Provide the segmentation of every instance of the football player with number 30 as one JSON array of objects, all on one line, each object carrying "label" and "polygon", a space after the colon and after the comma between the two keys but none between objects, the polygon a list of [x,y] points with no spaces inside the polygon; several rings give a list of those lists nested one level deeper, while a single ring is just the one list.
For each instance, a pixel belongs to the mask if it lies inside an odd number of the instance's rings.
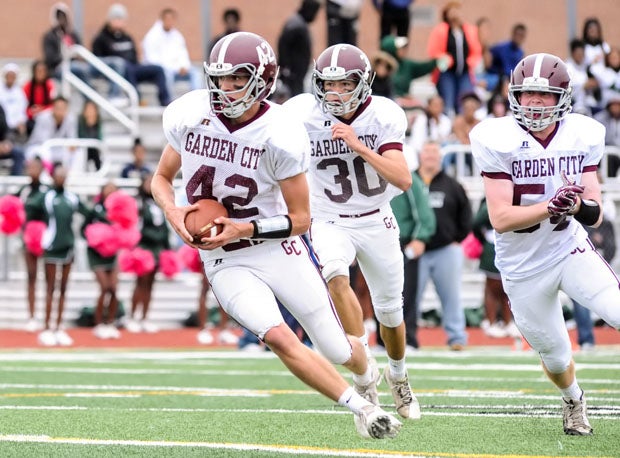
[{"label": "football player with number 30", "polygon": [[[236,32],[220,39],[211,51],[209,63],[205,67],[208,89],[192,91],[168,105],[163,116],[163,127],[168,143],[164,149],[152,183],[153,194],[172,226],[187,244],[199,249],[205,272],[214,293],[226,313],[265,342],[294,375],[314,389],[353,411],[358,432],[364,437],[383,438],[396,436],[401,426],[399,421],[359,395],[329,362],[343,365],[352,371],[354,380],[371,380],[371,374],[362,345],[359,340],[346,335],[333,309],[325,283],[311,258],[309,248],[300,236],[308,230],[310,223],[309,197],[306,176],[310,145],[302,124],[291,119],[281,107],[266,100],[275,87],[278,69],[274,51],[263,38],[249,32]],[[222,233],[195,245],[184,224],[185,216],[199,199],[216,199],[226,207],[229,217],[216,218],[215,222],[224,226]],[[276,296],[301,324],[320,353],[306,347],[285,323],[277,305]],[[172,182],[180,169],[189,206],[175,207]]]},{"label": "football player with number 30", "polygon": [[605,128],[593,119],[577,114],[571,114],[571,94],[570,79],[565,62],[553,55],[542,53],[528,56],[519,62],[512,73],[509,89],[510,108],[514,116],[484,120],[470,134],[473,155],[482,173],[490,219],[496,233],[496,260],[517,326],[529,344],[540,355],[545,373],[561,392],[562,400],[564,433],[571,435],[591,435],[593,430],[587,419],[586,401],[576,378],[570,340],[565,324],[558,294],[559,290],[590,309],[615,328],[620,328],[620,298],[619,281],[610,267],[596,251],[581,224],[596,226],[601,222],[601,192],[596,172],[604,152]]},{"label": "football player with number 30", "polygon": [[[309,174],[312,219],[311,238],[337,310],[346,331],[361,338],[368,350],[368,337],[365,332],[361,306],[349,282],[349,267],[356,259],[368,285],[374,312],[379,322],[389,361],[383,375],[392,391],[397,411],[402,417],[416,419],[420,417],[419,403],[411,391],[405,361],[405,326],[403,318],[403,303],[404,265],[399,243],[399,228],[390,206],[390,200],[411,186],[412,178],[402,150],[407,121],[403,110],[390,99],[371,95],[371,85],[374,75],[367,57],[358,47],[338,43],[324,50],[316,60],[312,78],[314,94],[301,94],[283,104],[292,115],[302,117],[312,145]],[[356,385],[357,391],[373,402],[378,402],[375,386]],[[375,382],[379,384],[381,375],[375,366]],[[370,361],[374,360],[367,349]]]}]

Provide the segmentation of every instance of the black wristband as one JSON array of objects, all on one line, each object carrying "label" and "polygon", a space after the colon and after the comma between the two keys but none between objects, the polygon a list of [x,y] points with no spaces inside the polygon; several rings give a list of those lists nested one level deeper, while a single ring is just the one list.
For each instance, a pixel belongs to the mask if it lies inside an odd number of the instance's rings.
[{"label": "black wristband", "polygon": [[574,214],[574,218],[581,223],[590,226],[594,225],[598,220],[600,215],[601,209],[599,205],[596,201],[588,199],[581,199],[581,203],[580,208],[578,212]]}]

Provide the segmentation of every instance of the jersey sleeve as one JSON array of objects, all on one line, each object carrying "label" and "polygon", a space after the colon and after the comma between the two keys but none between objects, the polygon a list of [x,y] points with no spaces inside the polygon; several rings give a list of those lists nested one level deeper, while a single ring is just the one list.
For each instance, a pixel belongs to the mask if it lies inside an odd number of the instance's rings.
[{"label": "jersey sleeve", "polygon": [[194,90],[178,98],[168,105],[164,111],[162,118],[162,122],[163,132],[168,143],[178,152],[182,151],[181,140],[187,125],[192,125],[200,114],[203,106],[209,106],[209,94],[207,90]]},{"label": "jersey sleeve", "polygon": [[302,122],[295,117],[287,117],[286,112],[282,110],[277,118],[279,121],[274,123],[270,126],[271,134],[266,153],[270,165],[269,169],[272,175],[272,179],[280,181],[308,171],[311,149],[309,138],[306,130]]},{"label": "jersey sleeve", "polygon": [[491,133],[490,127],[487,121],[483,121],[472,129],[469,135],[472,154],[477,165],[483,175],[506,174],[510,177],[510,172],[509,165],[502,161],[500,153],[489,147],[486,139]]},{"label": "jersey sleeve", "polygon": [[394,102],[389,99],[376,97],[379,103],[377,117],[381,125],[380,134],[378,141],[378,152],[381,154],[388,150],[394,149],[402,151],[407,127],[407,119],[403,109]]}]

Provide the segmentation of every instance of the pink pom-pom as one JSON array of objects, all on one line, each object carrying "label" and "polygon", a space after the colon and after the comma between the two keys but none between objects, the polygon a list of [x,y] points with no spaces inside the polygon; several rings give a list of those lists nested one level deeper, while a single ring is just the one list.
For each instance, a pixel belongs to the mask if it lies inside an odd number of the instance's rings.
[{"label": "pink pom-pom", "polygon": [[6,195],[0,198],[0,231],[5,234],[9,235],[18,233],[25,221],[26,216],[23,202],[18,197],[11,195]]},{"label": "pink pom-pom", "polygon": [[118,224],[124,228],[129,228],[135,225],[138,220],[138,209],[136,200],[131,196],[121,190],[117,190],[108,195],[104,203],[107,214],[107,218],[111,221]]},{"label": "pink pom-pom", "polygon": [[23,236],[24,244],[27,250],[34,255],[38,257],[42,255],[44,250],[41,243],[43,235],[47,227],[45,223],[41,221],[30,221],[24,226]]},{"label": "pink pom-pom", "polygon": [[155,267],[155,259],[153,255],[150,251],[138,247],[131,250],[120,250],[118,261],[120,270],[123,272],[135,273],[136,275],[141,276],[154,271]]},{"label": "pink pom-pom", "polygon": [[481,242],[477,239],[473,233],[469,233],[465,239],[461,243],[465,256],[469,259],[476,259],[480,258],[483,250],[483,246]]},{"label": "pink pom-pom", "polygon": [[117,238],[113,229],[109,224],[98,222],[87,226],[85,230],[85,235],[88,245],[100,254],[101,256],[108,257],[115,255],[119,249]]},{"label": "pink pom-pom", "polygon": [[198,250],[184,244],[178,249],[178,254],[182,262],[186,268],[193,272],[199,273],[203,271],[203,267]]},{"label": "pink pom-pom", "polygon": [[121,248],[131,249],[137,246],[141,238],[141,234],[137,227],[124,228],[119,224],[114,224],[112,225],[115,235],[116,243],[120,249]]},{"label": "pink pom-pom", "polygon": [[172,278],[181,271],[183,267],[182,262],[179,255],[175,251],[171,250],[162,250],[159,255],[159,264],[160,270],[166,278]]}]

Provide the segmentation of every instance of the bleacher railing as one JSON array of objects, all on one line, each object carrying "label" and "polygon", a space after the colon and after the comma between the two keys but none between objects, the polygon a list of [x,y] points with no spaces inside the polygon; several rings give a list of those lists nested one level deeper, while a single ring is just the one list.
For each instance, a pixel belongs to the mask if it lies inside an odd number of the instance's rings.
[{"label": "bleacher railing", "polygon": [[[68,98],[73,87],[87,98],[92,100],[103,110],[125,127],[133,137],[137,137],[139,132],[139,98],[135,87],[113,69],[87,49],[79,44],[63,48],[62,76],[61,87],[62,95]],[[71,71],[70,60],[76,57],[81,58],[98,71],[102,76],[118,86],[127,96],[129,100],[129,104],[125,111],[121,111],[106,98],[79,78]]]}]

